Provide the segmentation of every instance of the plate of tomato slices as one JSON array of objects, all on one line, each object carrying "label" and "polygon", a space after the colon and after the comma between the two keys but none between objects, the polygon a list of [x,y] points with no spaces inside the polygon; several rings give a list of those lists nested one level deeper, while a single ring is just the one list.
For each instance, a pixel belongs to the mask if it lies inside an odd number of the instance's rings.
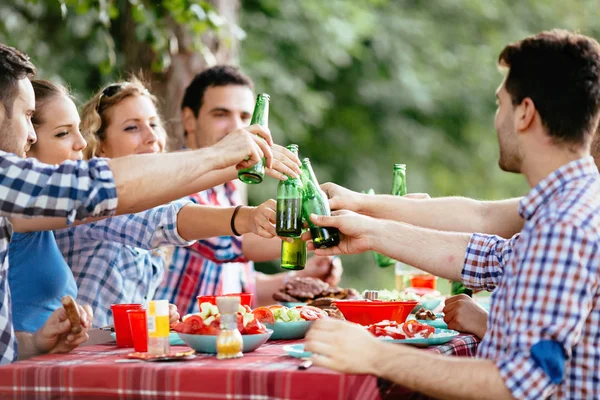
[{"label": "plate of tomato slices", "polygon": [[453,330],[435,328],[429,325],[420,323],[415,320],[410,320],[403,323],[398,323],[394,321],[382,321],[378,323],[367,326],[366,328],[370,333],[384,341],[414,345],[424,347],[443,344],[450,341],[460,333]]}]

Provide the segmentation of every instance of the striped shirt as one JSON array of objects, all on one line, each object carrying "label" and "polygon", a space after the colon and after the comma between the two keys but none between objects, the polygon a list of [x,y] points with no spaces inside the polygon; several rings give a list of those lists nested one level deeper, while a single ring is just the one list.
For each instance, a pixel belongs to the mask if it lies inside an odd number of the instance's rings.
[{"label": "striped shirt", "polygon": [[[192,246],[175,248],[165,278],[156,293],[157,298],[166,299],[177,306],[182,315],[199,311],[196,297],[202,295],[222,295],[224,286],[230,286],[223,281],[224,275],[239,281],[243,292],[254,292],[254,272],[253,263],[244,261],[243,255],[241,237],[229,236],[223,236],[197,241]],[[234,182],[229,182],[188,197],[192,201],[199,204],[215,206],[232,206],[241,204],[240,196]],[[229,267],[240,274],[226,274]]]},{"label": "striped shirt", "polygon": [[464,284],[473,289],[493,290],[487,332],[478,349],[478,357],[494,360],[507,387],[515,398],[524,399],[563,398],[600,399],[600,184],[598,170],[590,156],[564,165],[542,180],[520,203],[519,213],[525,220],[523,231],[510,239],[478,234],[473,235],[468,246],[462,276]]},{"label": "striped shirt", "polygon": [[32,159],[23,159],[13,154],[0,151],[0,316],[0,365],[15,361],[18,356],[15,336],[13,329],[7,273],[9,268],[7,254],[9,242],[12,234],[12,226],[6,217],[26,217],[41,216],[66,218],[67,223],[91,217],[98,217],[114,214],[117,206],[117,194],[113,176],[105,159],[96,159],[88,162],[80,161],[74,162],[70,161],[59,165],[52,166],[40,163]]}]

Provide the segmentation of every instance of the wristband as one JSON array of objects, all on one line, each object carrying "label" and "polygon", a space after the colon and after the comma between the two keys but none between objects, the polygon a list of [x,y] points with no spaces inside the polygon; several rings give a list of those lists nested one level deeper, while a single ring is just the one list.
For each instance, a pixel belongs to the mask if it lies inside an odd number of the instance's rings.
[{"label": "wristband", "polygon": [[241,234],[236,231],[235,226],[235,218],[242,205],[238,205],[235,209],[232,215],[230,223],[231,230],[235,236],[241,236]]}]

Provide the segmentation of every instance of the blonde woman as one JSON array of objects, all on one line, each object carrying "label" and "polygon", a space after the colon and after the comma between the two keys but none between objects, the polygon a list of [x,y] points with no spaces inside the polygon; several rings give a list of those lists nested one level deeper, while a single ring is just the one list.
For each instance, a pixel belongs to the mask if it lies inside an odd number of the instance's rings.
[{"label": "blonde woman", "polygon": [[[152,298],[155,290],[163,275],[162,261],[152,254],[153,249],[170,245],[180,246],[190,244],[193,240],[228,233],[233,209],[219,209],[195,205],[188,201],[178,201],[140,213],[121,216],[55,231],[56,244],[72,271],[78,291],[78,300],[94,309],[94,325],[103,326],[112,324],[111,303],[142,303]],[[27,154],[49,163],[58,163],[68,159],[82,159],[86,143],[79,131],[79,114],[65,90],[48,82],[38,83],[34,87],[54,86],[45,97],[39,96],[35,118],[38,141]],[[123,128],[133,136],[131,143],[136,143],[140,153],[160,150],[164,144],[164,135],[155,127],[160,125],[160,120],[155,112],[154,99],[142,89],[132,89],[127,98],[140,97],[151,115],[144,120],[147,128],[139,129],[131,133],[130,125]],[[275,233],[270,220],[272,216],[269,206],[249,207],[239,211],[235,220],[236,229],[272,237]]]}]

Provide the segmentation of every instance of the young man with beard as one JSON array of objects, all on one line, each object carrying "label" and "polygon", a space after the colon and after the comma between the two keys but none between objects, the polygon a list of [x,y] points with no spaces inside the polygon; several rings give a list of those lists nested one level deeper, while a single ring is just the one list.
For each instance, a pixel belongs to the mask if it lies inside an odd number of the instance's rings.
[{"label": "young man with beard", "polygon": [[554,29],[506,46],[499,56],[499,65],[508,71],[496,94],[498,105],[495,121],[500,147],[499,165],[504,171],[523,173],[532,189],[519,203],[519,213],[525,222],[521,232],[508,240],[492,235],[443,232],[361,215],[348,211],[337,211],[333,217],[311,217],[318,225],[338,227],[344,236],[337,248],[317,250],[317,254],[348,254],[374,250],[442,277],[461,281],[472,289],[494,290],[486,334],[478,349],[478,360],[456,359],[428,354],[405,346],[385,344],[370,336],[363,328],[339,321],[317,321],[307,336],[306,350],[312,351],[315,364],[350,373],[372,373],[431,396],[442,398],[600,398],[600,269],[600,177],[589,150],[597,126],[600,108],[600,44],[591,38]]}]

